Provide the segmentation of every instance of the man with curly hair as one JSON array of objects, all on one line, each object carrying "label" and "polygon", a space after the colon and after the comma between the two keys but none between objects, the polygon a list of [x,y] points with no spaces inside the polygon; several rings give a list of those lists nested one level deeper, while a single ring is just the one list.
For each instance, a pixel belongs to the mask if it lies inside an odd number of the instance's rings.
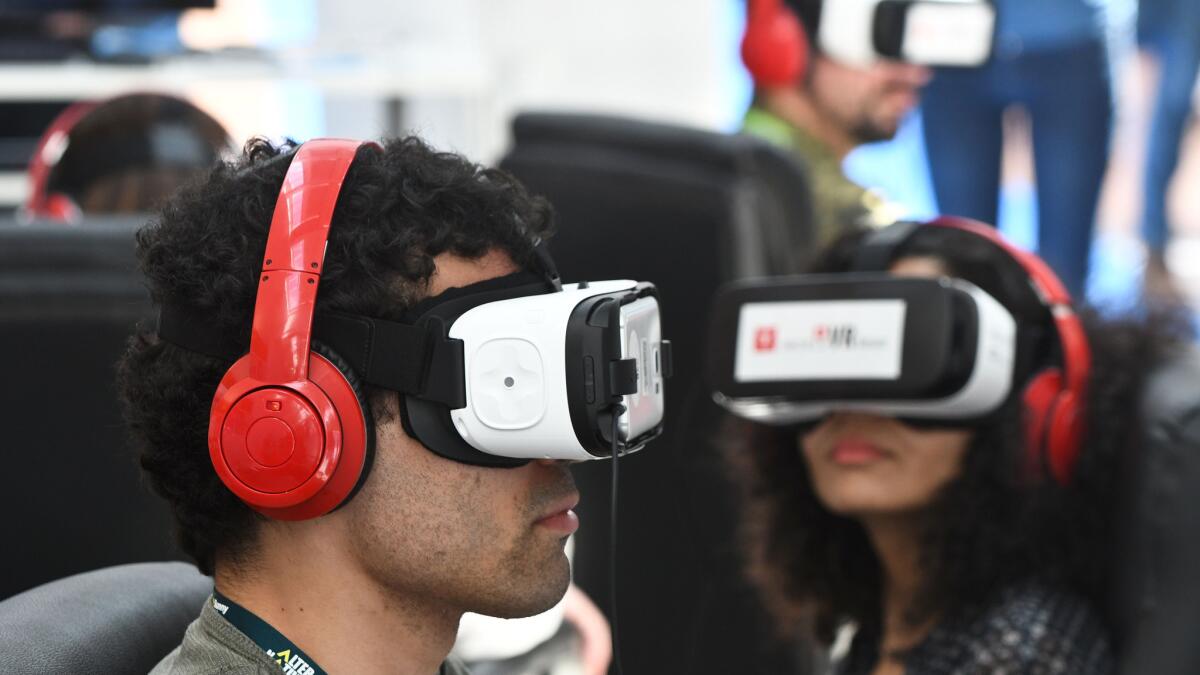
[{"label": "man with curly hair", "polygon": [[[276,520],[254,511],[223,485],[209,460],[209,410],[220,381],[235,359],[189,349],[152,331],[134,335],[119,366],[119,387],[148,481],[173,507],[181,546],[214,581],[215,591],[177,649],[152,672],[157,674],[240,673],[459,673],[462,666],[446,660],[461,615],[467,611],[503,617],[529,616],[548,609],[562,597],[571,579],[561,531],[545,525],[546,514],[578,498],[571,477],[562,462],[542,460],[511,468],[478,467],[439,456],[405,433],[396,392],[369,386],[362,387],[374,435],[374,459],[365,480],[349,500],[328,514],[305,520]],[[456,155],[436,152],[414,137],[360,147],[345,177],[333,212],[316,311],[399,321],[414,304],[453,289],[537,268],[536,242],[551,234],[551,208],[501,171],[481,168]],[[191,317],[202,331],[248,344],[259,276],[272,213],[296,148],[251,140],[241,160],[216,167],[206,179],[182,190],[137,237],[138,255],[155,303]],[[264,635],[283,641],[273,649],[261,642]]]}]

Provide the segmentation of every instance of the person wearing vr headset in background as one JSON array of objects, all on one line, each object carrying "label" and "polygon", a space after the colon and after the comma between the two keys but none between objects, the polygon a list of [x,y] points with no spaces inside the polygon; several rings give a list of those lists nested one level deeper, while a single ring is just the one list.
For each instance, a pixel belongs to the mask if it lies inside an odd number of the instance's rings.
[{"label": "person wearing vr headset in background", "polygon": [[210,115],[186,100],[159,93],[132,93],[105,100],[74,103],[61,112],[43,133],[28,165],[29,193],[18,214],[22,221],[42,220],[78,224],[88,215],[111,215],[149,212],[166,200],[179,186],[202,175],[217,160],[234,150],[226,130]]},{"label": "person wearing vr headset in background", "polygon": [[743,490],[743,530],[749,576],[785,635],[842,643],[832,671],[839,673],[1109,673],[1115,668],[1103,597],[1110,571],[1113,513],[1122,457],[1137,457],[1140,438],[1139,409],[1143,378],[1191,340],[1185,323],[1171,317],[1103,318],[1089,311],[1077,316],[1062,285],[1041,259],[1007,245],[992,228],[972,221],[943,219],[926,224],[902,223],[873,233],[846,233],[817,259],[812,275],[743,283],[721,294],[714,319],[712,376],[717,400],[742,419],[731,423],[726,456]]},{"label": "person wearing vr headset in background", "polygon": [[552,230],[552,209],[503,172],[482,168],[410,137],[377,144],[327,139],[279,147],[251,140],[241,161],[217,166],[204,181],[183,189],[138,236],[138,256],[160,314],[157,329],[134,335],[118,369],[119,392],[149,481],[174,509],[181,546],[214,581],[214,593],[177,648],[154,673],[393,673],[466,672],[447,657],[463,612],[520,618],[557,604],[571,580],[563,543],[579,524],[572,509],[580,498],[564,463],[633,453],[662,432],[663,380],[670,368],[669,344],[661,340],[655,287],[645,282],[609,281],[563,286],[542,241]]},{"label": "person wearing vr headset in background", "polygon": [[853,183],[842,171],[842,160],[858,145],[894,138],[902,119],[916,107],[920,90],[931,80],[928,65],[979,65],[989,52],[994,14],[988,3],[927,1],[897,3],[886,0],[748,0],[746,28],[740,53],[755,83],[754,100],[744,119],[743,130],[790,149],[803,161],[811,176],[817,241],[826,244],[848,224],[883,225],[895,221],[898,211],[875,192]]}]

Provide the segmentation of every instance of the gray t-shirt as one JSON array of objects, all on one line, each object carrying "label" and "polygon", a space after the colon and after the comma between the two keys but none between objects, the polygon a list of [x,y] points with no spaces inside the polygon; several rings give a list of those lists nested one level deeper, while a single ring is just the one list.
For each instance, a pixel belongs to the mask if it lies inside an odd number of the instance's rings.
[{"label": "gray t-shirt", "polygon": [[[198,618],[188,627],[181,645],[169,654],[151,671],[151,675],[278,675],[282,669],[263,650],[216,611],[211,595],[206,601]],[[465,667],[458,660],[448,659],[439,669],[437,675],[470,675]]]}]

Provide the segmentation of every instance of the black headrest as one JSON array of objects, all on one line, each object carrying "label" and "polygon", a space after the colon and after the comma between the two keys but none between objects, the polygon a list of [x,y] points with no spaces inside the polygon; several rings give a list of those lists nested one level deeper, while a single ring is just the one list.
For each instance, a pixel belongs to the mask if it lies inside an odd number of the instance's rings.
[{"label": "black headrest", "polygon": [[1200,623],[1200,504],[1200,349],[1193,349],[1153,373],[1147,383],[1143,401],[1145,441],[1137,456],[1128,458],[1130,484],[1123,500],[1123,520],[1118,527],[1116,575],[1112,607],[1119,635],[1124,673],[1168,675],[1200,672],[1200,643],[1194,635]]}]

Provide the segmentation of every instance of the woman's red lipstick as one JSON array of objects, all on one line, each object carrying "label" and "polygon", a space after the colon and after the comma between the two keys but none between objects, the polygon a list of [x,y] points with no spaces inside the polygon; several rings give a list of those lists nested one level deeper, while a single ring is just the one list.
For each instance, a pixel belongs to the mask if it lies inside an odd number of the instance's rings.
[{"label": "woman's red lipstick", "polygon": [[830,453],[831,460],[837,464],[847,466],[860,466],[876,462],[886,458],[889,454],[877,446],[865,440],[853,438],[844,438],[835,443]]}]

